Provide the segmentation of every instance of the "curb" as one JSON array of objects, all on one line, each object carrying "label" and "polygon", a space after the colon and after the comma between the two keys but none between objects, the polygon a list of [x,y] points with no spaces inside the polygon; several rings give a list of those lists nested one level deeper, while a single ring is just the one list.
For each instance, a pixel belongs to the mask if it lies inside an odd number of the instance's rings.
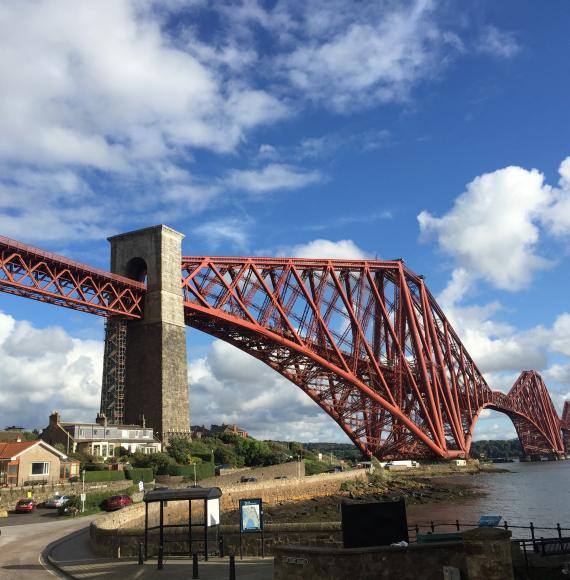
[{"label": "curb", "polygon": [[73,538],[83,533],[88,533],[89,529],[81,529],[71,533],[49,544],[46,547],[40,555],[40,562],[49,572],[51,567],[59,577],[72,580],[76,578],[64,570],[52,556],[51,554],[54,549]]}]

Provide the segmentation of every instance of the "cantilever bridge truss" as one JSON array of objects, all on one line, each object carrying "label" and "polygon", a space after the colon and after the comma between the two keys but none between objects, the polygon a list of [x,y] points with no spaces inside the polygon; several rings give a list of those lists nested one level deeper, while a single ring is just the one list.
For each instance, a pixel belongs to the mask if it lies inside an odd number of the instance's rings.
[{"label": "cantilever bridge truss", "polygon": [[[477,418],[485,407],[500,411],[512,418],[525,454],[561,454],[570,441],[570,408],[567,402],[561,421],[538,372],[524,370],[508,394],[491,389],[421,278],[412,272],[400,261],[362,261],[200,256],[182,258],[181,277],[186,324],[230,343],[267,364],[300,388],[330,415],[365,454],[379,457],[418,456],[454,457],[468,455]],[[0,238],[0,290],[120,320],[144,317],[144,284],[86,266],[5,238]]]}]

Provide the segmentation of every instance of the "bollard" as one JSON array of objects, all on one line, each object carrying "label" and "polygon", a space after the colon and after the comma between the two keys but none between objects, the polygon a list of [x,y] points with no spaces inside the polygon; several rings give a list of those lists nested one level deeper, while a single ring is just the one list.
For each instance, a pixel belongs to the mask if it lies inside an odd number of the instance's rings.
[{"label": "bollard", "polygon": [[235,565],[235,555],[231,554],[230,553],[229,560],[229,580],[236,580]]},{"label": "bollard", "polygon": [[163,544],[159,545],[158,556],[158,569],[161,570],[163,569]]},{"label": "bollard", "polygon": [[560,523],[556,523],[557,531],[559,539],[562,539],[562,532],[561,528]]},{"label": "bollard", "polygon": [[139,542],[138,560],[138,564],[142,565],[144,564],[143,555],[143,543]]},{"label": "bollard", "polygon": [[198,553],[193,553],[193,560],[192,575],[192,579],[194,580],[199,579],[198,557]]},{"label": "bollard", "polygon": [[435,528],[434,523],[433,521],[430,522],[431,526],[431,530],[433,534],[435,532]]},{"label": "bollard", "polygon": [[460,531],[460,525],[459,520],[456,520],[456,527],[457,531]]}]

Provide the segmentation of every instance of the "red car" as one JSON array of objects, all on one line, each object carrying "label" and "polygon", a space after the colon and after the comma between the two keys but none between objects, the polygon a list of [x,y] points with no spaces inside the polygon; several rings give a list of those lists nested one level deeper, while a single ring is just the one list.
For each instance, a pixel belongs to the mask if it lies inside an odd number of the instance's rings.
[{"label": "red car", "polygon": [[17,502],[15,509],[16,513],[29,513],[33,512],[36,506],[34,500],[30,499],[22,499]]},{"label": "red car", "polygon": [[107,499],[105,507],[106,511],[114,511],[133,504],[131,497],[127,495],[116,495],[118,496],[113,496]]}]

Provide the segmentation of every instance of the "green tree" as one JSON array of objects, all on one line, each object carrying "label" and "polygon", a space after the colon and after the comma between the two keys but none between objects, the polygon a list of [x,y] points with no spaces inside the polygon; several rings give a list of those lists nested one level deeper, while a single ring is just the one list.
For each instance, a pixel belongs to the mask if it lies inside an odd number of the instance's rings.
[{"label": "green tree", "polygon": [[192,453],[192,445],[188,438],[176,436],[169,439],[169,444],[166,448],[167,453],[179,464],[188,464]]}]

